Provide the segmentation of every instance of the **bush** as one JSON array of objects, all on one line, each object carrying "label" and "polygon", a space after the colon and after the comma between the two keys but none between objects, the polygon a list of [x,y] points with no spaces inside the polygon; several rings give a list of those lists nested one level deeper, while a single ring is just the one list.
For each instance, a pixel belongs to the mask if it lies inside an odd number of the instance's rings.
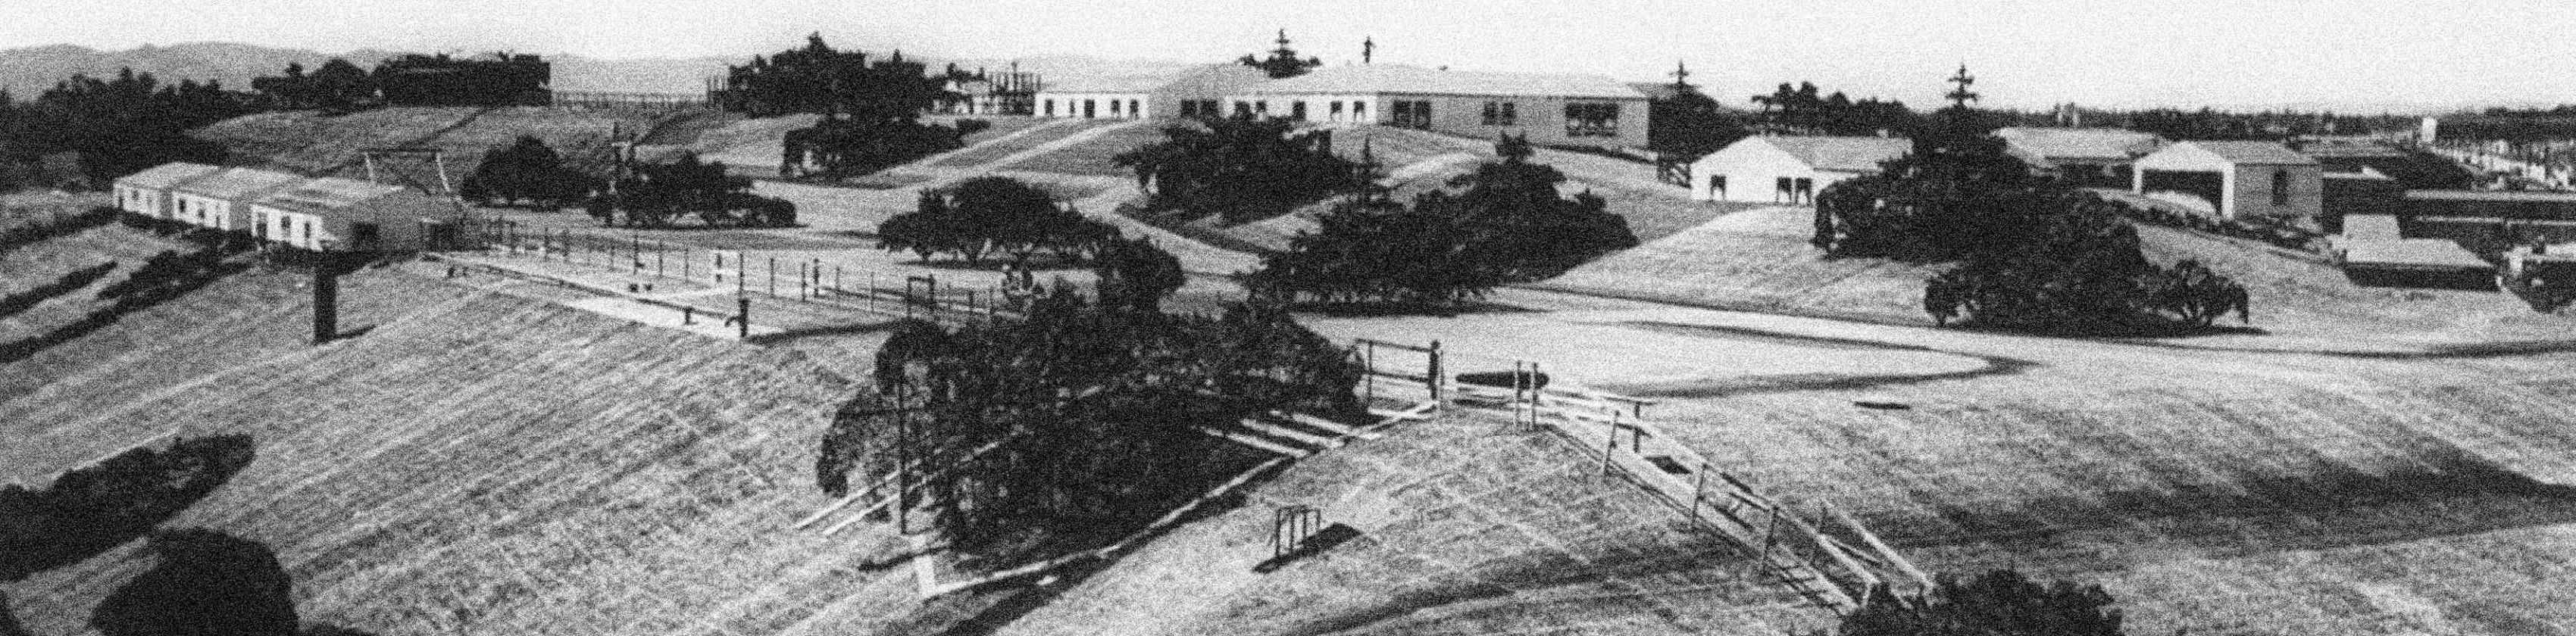
[{"label": "bush", "polygon": [[2043,585],[2009,569],[1991,571],[1965,583],[1948,574],[1938,578],[1932,591],[1921,603],[1903,603],[1883,590],[1876,591],[1862,608],[1843,617],[1835,636],[2120,636],[2124,617],[2119,610],[2105,609],[2115,601],[2098,585],[2080,587],[2065,582]]}]

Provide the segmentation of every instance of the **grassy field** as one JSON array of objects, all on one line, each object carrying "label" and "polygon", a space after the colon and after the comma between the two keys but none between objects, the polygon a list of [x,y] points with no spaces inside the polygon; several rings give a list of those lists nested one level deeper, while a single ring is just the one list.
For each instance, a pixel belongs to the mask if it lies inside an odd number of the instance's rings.
[{"label": "grassy field", "polygon": [[[1681,516],[1540,434],[1510,432],[1506,417],[1469,415],[1403,425],[1393,438],[1357,444],[1301,462],[1249,494],[1247,505],[1177,530],[997,632],[1001,634],[1327,634],[1587,633],[1776,635],[1820,627],[1823,615],[1778,586],[1766,585],[1724,540],[1684,525]],[[1351,542],[1268,575],[1253,573],[1250,566],[1270,556],[1272,510],[1285,505],[1312,505],[1325,512],[1325,522],[1347,524],[1363,533]]]},{"label": "grassy field", "polygon": [[[258,460],[171,525],[212,527],[269,544],[294,577],[303,618],[384,633],[790,634],[862,632],[911,606],[909,573],[887,568],[891,539],[868,529],[830,539],[786,528],[822,499],[810,490],[810,445],[828,410],[855,389],[844,376],[794,354],[685,335],[380,271],[348,281],[349,321],[375,326],[364,335],[320,348],[298,344],[303,313],[292,277],[244,275],[71,344],[55,360],[11,365],[4,409],[10,439],[0,464],[39,472],[177,425],[190,434],[241,433],[256,439]],[[81,620],[104,593],[148,565],[128,547],[6,587],[20,619],[42,634],[87,634]]]},{"label": "grassy field", "polygon": [[1116,166],[1111,158],[1141,146],[1164,140],[1163,125],[1155,122],[1139,122],[1076,144],[1038,155],[1004,167],[1008,170],[1094,176],[1128,177],[1133,175],[1132,170]]},{"label": "grassy field", "polygon": [[1083,131],[1120,122],[1106,120],[1042,120],[1029,128],[1044,128],[1000,141],[987,140],[961,152],[950,154],[928,164],[932,167],[974,167],[994,162],[1016,153],[1032,149],[1046,143],[1071,137]]}]

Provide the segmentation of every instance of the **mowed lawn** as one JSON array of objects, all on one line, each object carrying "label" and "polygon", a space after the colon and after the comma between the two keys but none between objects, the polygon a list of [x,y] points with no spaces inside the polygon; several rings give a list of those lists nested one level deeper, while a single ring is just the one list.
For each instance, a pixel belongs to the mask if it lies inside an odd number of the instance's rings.
[{"label": "mowed lawn", "polygon": [[1164,141],[1164,122],[1136,122],[1113,131],[1005,166],[1005,170],[1096,176],[1132,176],[1133,170],[1116,166],[1112,158],[1141,146]]},{"label": "mowed lawn", "polygon": [[[61,347],[46,359],[7,365],[0,403],[8,438],[0,464],[43,473],[176,427],[183,435],[244,434],[255,440],[257,460],[167,524],[211,528],[267,544],[292,576],[301,618],[378,633],[795,634],[867,632],[908,610],[915,603],[909,571],[887,567],[899,541],[872,524],[834,538],[788,528],[795,519],[825,501],[810,483],[814,437],[836,405],[857,390],[843,370],[820,367],[798,354],[644,326],[527,300],[470,291],[395,272],[377,270],[344,282],[350,326],[375,326],[366,334],[317,348],[299,341],[304,308],[294,275],[244,275]],[[17,618],[38,634],[89,634],[83,620],[105,595],[152,564],[137,543],[5,586]]]},{"label": "mowed lawn", "polygon": [[1690,203],[1683,211],[1632,216],[1631,223],[1681,223],[1707,209],[1715,218],[1623,251],[1614,253],[1534,286],[1542,288],[1742,310],[1782,312],[1908,324],[1929,324],[1920,308],[1921,284],[1946,266],[1909,264],[1871,258],[1829,258],[1807,243],[1812,231],[1811,211],[1800,207],[1766,206],[1746,210],[1743,206]]}]

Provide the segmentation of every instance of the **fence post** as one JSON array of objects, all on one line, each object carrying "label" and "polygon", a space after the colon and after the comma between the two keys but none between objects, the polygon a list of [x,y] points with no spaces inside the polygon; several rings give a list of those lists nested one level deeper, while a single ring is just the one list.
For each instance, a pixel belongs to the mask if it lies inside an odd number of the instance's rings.
[{"label": "fence post", "polygon": [[776,257],[768,257],[767,261],[768,265],[768,270],[766,286],[768,295],[775,297],[777,296],[777,287],[775,283],[775,276],[777,272],[776,261]]},{"label": "fence post", "polygon": [[1605,448],[1602,456],[1601,473],[1605,475],[1611,473],[1612,463],[1612,454],[1616,447],[1617,425],[1614,423],[1608,432],[1605,442]]},{"label": "fence post", "polygon": [[667,244],[657,242],[655,269],[655,274],[656,278],[667,278],[666,258],[667,252]]},{"label": "fence post", "polygon": [[738,338],[747,339],[750,334],[750,311],[751,301],[746,297],[738,297],[738,315],[739,319],[738,330]]},{"label": "fence post", "polygon": [[806,269],[806,263],[798,263],[798,270],[797,274],[798,284],[798,301],[804,301],[808,300],[808,293]]},{"label": "fence post", "polygon": [[1446,409],[1443,403],[1441,344],[1437,339],[1430,342],[1429,361],[1428,365],[1430,394],[1432,401],[1436,404],[1435,408]]}]

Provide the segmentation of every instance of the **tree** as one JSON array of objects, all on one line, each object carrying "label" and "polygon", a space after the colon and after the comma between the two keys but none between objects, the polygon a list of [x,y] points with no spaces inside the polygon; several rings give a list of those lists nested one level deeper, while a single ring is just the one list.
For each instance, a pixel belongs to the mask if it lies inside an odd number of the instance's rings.
[{"label": "tree", "polygon": [[959,97],[945,89],[946,76],[929,74],[926,65],[905,59],[899,50],[884,59],[873,59],[865,52],[835,50],[814,33],[804,47],[756,57],[748,64],[730,67],[720,102],[725,109],[761,117],[810,112],[824,116],[814,127],[790,131],[786,139],[780,174],[788,177],[806,169],[810,162],[819,173],[835,176],[865,174],[963,145],[960,129],[919,123],[918,114],[938,103]]},{"label": "tree", "polygon": [[1122,534],[1253,463],[1245,452],[1199,430],[1280,409],[1338,417],[1361,408],[1352,390],[1361,372],[1340,347],[1298,325],[1278,308],[1239,304],[1216,316],[1170,314],[1096,305],[1069,285],[1060,284],[1031,300],[1024,318],[948,329],[915,322],[893,334],[876,354],[876,394],[846,404],[823,438],[825,451],[818,460],[819,485],[831,492],[848,472],[880,476],[904,456],[946,467],[925,477],[921,486],[941,535],[965,550]]},{"label": "tree", "polygon": [[347,112],[375,102],[377,90],[372,76],[365,70],[342,58],[331,58],[310,76],[310,88],[306,89],[317,107],[329,112]]},{"label": "tree", "polygon": [[1868,602],[1842,619],[1835,636],[2120,636],[2124,617],[2119,610],[2106,609],[2115,602],[2099,585],[2079,587],[2070,583],[2040,584],[2011,569],[1995,570],[1965,582],[1947,574],[1938,578],[1925,603],[1903,604],[1883,589],[1873,592]]},{"label": "tree", "polygon": [[1098,291],[1103,307],[1149,312],[1158,311],[1161,300],[1186,284],[1186,274],[1177,258],[1156,246],[1149,239],[1114,239],[1102,245],[1094,266]]},{"label": "tree", "polygon": [[259,543],[200,528],[153,533],[148,548],[161,562],[108,595],[91,614],[90,626],[109,636],[295,636],[298,625],[290,581],[270,549]]},{"label": "tree", "polygon": [[1027,183],[1004,177],[982,177],[966,180],[943,190],[923,192],[914,211],[888,218],[878,227],[879,249],[913,252],[926,260],[933,254],[952,253],[972,264],[995,252],[1011,255],[1013,265],[1025,266],[1038,252],[1049,251],[1063,262],[1078,262],[1118,234],[1116,229],[1094,221],[1054,199],[1053,194]]},{"label": "tree", "polygon": [[1608,252],[1635,246],[1638,241],[1621,216],[1606,212],[1606,201],[1587,192],[1565,199],[1556,193],[1565,176],[1554,168],[1530,161],[1535,152],[1525,138],[1503,137],[1495,146],[1499,159],[1448,182],[1458,193],[1437,191],[1420,194],[1410,206],[1388,199],[1383,191],[1372,189],[1338,204],[1318,220],[1318,230],[1293,238],[1288,251],[1266,255],[1262,267],[1243,278],[1256,293],[1288,300],[1308,299],[1330,303],[1375,303],[1445,304],[1480,296],[1498,284],[1545,279]]},{"label": "tree", "polygon": [[623,219],[629,226],[670,227],[679,218],[695,215],[706,226],[784,227],[795,223],[796,211],[792,202],[751,194],[752,179],[731,175],[723,162],[703,162],[693,153],[686,153],[674,162],[633,166],[633,177],[619,182],[615,193],[593,196],[585,206],[589,213],[607,225]]},{"label": "tree", "polygon": [[1145,209],[1157,212],[1177,212],[1193,216],[1218,213],[1227,221],[1240,222],[1269,218],[1335,194],[1354,192],[1370,182],[1358,165],[1331,152],[1326,137],[1311,131],[1297,131],[1293,123],[1282,120],[1216,119],[1166,127],[1164,141],[1145,145],[1112,157],[1116,165],[1134,169],[1140,186],[1148,192]]},{"label": "tree", "polygon": [[1312,56],[1299,58],[1296,51],[1290,47],[1291,41],[1281,29],[1275,42],[1278,47],[1268,52],[1268,57],[1257,57],[1252,54],[1247,54],[1238,59],[1239,64],[1262,69],[1271,79],[1280,79],[1302,75],[1323,64],[1320,59]]},{"label": "tree", "polygon": [[1685,81],[1689,74],[1686,68],[1676,68],[1672,95],[1654,100],[1649,104],[1648,135],[1650,148],[1663,157],[1686,161],[1712,153],[1746,136],[1748,132],[1742,123],[1715,100]]},{"label": "tree", "polygon": [[486,154],[483,161],[459,188],[466,199],[481,202],[496,198],[506,205],[525,200],[541,208],[553,209],[579,200],[592,190],[591,178],[566,165],[558,153],[535,136],[522,135],[511,145],[496,148]]}]

